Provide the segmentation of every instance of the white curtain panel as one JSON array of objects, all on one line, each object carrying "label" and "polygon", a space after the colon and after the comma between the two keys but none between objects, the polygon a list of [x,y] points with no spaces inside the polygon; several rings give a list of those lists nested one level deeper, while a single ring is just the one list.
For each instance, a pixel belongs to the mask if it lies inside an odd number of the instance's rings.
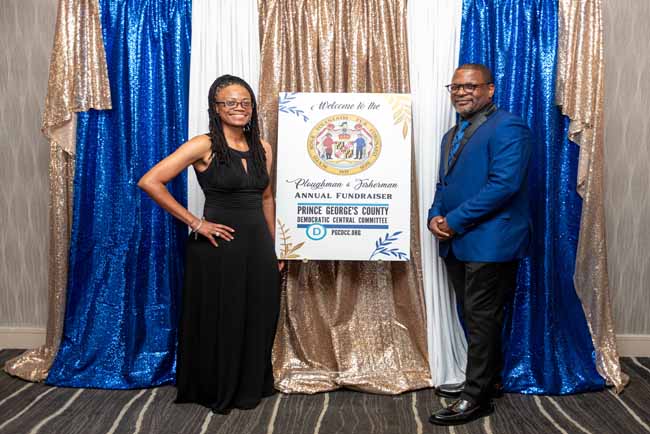
[{"label": "white curtain panel", "polygon": [[[209,124],[207,95],[211,84],[219,75],[230,74],[238,76],[247,81],[256,93],[259,88],[260,56],[258,11],[257,0],[193,0],[192,9],[192,31],[189,100],[188,133],[190,138],[200,134],[207,133]],[[188,168],[188,209],[197,216],[201,216],[203,212],[204,196],[198,184],[193,168]]]},{"label": "white curtain panel", "polygon": [[429,359],[434,385],[463,382],[466,359],[466,343],[455,306],[455,298],[447,280],[444,263],[438,255],[438,245],[427,228],[426,215],[433,198],[438,171],[441,137],[455,123],[455,117],[445,85],[449,83],[458,61],[462,6],[462,0],[408,0],[408,26],[410,82],[413,99],[413,130],[421,223],[422,265],[426,304]]}]

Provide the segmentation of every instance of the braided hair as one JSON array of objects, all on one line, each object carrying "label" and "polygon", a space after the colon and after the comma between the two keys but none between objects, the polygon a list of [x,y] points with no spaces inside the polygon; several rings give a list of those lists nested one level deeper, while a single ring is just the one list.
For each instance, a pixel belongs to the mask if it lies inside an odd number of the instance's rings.
[{"label": "braided hair", "polygon": [[252,156],[253,170],[258,174],[266,173],[266,157],[263,146],[260,139],[256,99],[253,91],[247,82],[238,77],[230,75],[222,75],[213,82],[210,88],[208,96],[209,128],[209,135],[211,142],[211,148],[213,156],[219,164],[230,164],[231,160],[227,142],[224,134],[221,119],[217,111],[216,96],[222,89],[231,85],[239,85],[245,88],[250,95],[252,104],[252,112],[251,117],[248,123],[244,128],[244,134]]}]

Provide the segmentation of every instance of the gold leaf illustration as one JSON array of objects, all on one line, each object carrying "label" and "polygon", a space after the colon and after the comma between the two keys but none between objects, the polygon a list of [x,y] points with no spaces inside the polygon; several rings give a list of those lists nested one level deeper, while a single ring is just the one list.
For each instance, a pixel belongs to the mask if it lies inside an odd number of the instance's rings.
[{"label": "gold leaf illustration", "polygon": [[409,129],[409,123],[411,115],[411,110],[410,99],[408,96],[400,95],[388,95],[387,99],[393,110],[393,117],[394,125],[402,124],[402,134],[405,139],[407,137]]},{"label": "gold leaf illustration", "polygon": [[297,259],[301,256],[294,253],[303,246],[305,242],[301,242],[295,245],[288,240],[292,239],[290,234],[289,236],[290,228],[286,227],[278,218],[277,222],[279,226],[280,230],[281,246],[280,259]]},{"label": "gold leaf illustration", "polygon": [[301,242],[293,246],[289,252],[289,253],[293,253],[299,249],[304,245],[304,242]]}]

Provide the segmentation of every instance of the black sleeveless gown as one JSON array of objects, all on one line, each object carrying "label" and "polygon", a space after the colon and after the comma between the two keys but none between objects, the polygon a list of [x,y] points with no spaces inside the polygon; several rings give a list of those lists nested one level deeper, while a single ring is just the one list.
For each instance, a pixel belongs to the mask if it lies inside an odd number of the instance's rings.
[{"label": "black sleeveless gown", "polygon": [[[271,354],[278,316],[280,296],[277,260],[272,240],[262,209],[262,194],[269,181],[268,173],[255,174],[250,153],[230,149],[231,164],[217,164],[215,157],[205,172],[197,172],[197,178],[206,197],[204,216],[206,220],[232,227],[235,231],[231,242],[217,238],[219,247],[212,246],[206,238],[190,234],[187,245],[185,275],[180,325],[176,383],[177,389],[177,403],[193,402],[206,406],[219,413],[226,413],[232,408],[246,409],[255,407],[263,397],[274,393]],[[246,159],[248,174],[244,168],[241,159]]]}]

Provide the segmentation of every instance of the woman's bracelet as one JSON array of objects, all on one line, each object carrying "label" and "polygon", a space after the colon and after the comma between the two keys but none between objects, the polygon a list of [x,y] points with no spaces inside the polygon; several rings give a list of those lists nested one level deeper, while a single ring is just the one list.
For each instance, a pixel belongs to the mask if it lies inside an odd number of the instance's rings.
[{"label": "woman's bracelet", "polygon": [[190,224],[191,232],[195,234],[195,239],[197,239],[197,235],[198,231],[202,225],[204,221],[204,217],[201,217],[197,226],[194,229]]}]

